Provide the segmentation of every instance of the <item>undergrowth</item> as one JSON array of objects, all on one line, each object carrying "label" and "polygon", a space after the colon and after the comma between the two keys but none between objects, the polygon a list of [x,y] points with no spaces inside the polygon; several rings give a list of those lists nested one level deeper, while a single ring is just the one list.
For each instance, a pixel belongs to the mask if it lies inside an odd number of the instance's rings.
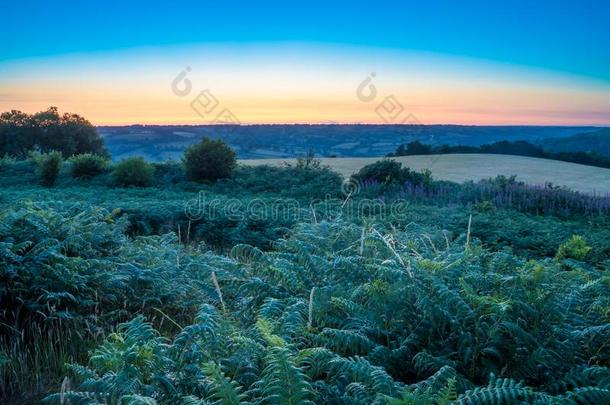
[{"label": "undergrowth", "polygon": [[[608,272],[591,263],[564,256],[529,261],[508,252],[490,252],[464,228],[461,233],[450,233],[437,228],[406,224],[396,228],[372,218],[359,225],[341,220],[300,223],[265,251],[247,244],[238,244],[225,254],[218,254],[197,243],[179,241],[176,234],[133,237],[126,236],[127,220],[119,213],[83,204],[49,203],[6,209],[0,216],[0,264],[2,281],[1,368],[3,395],[9,398],[52,387],[49,402],[132,404],[275,403],[324,403],[347,404],[394,403],[567,403],[607,403],[610,399],[610,301]],[[76,340],[83,344],[51,344]],[[57,340],[44,341],[48,333]]]}]

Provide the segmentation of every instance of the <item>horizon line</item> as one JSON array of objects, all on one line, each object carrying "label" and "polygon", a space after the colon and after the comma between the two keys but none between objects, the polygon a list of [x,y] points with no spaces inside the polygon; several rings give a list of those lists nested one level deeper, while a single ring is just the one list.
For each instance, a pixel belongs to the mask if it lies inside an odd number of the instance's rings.
[{"label": "horizon line", "polygon": [[481,124],[474,123],[470,124],[446,123],[419,124],[401,123],[376,123],[348,122],[344,123],[328,122],[313,122],[309,123],[214,123],[190,124],[172,123],[164,124],[156,123],[105,124],[92,124],[95,128],[102,127],[130,127],[139,126],[158,127],[163,126],[168,127],[172,126],[189,127],[231,127],[238,126],[242,127],[257,126],[407,126],[411,127],[428,126],[450,126],[473,127],[543,127],[588,128],[610,128],[610,123],[606,124],[585,124],[581,125],[563,124]]}]

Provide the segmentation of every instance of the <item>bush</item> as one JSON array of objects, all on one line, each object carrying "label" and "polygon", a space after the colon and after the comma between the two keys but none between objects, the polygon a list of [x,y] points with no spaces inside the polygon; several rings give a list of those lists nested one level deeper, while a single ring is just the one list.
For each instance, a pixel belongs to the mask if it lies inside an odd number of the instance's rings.
[{"label": "bush", "polygon": [[50,187],[54,185],[60,170],[63,161],[62,152],[54,151],[42,154],[34,155],[34,159],[38,167],[38,171],[40,178],[41,184],[45,186]]},{"label": "bush", "polygon": [[565,259],[573,259],[581,261],[584,261],[589,253],[591,252],[592,248],[589,246],[584,238],[578,235],[573,235],[569,240],[564,243],[560,245],[556,255],[556,259],[560,260]]},{"label": "bush", "polygon": [[221,178],[229,177],[236,165],[236,154],[226,143],[221,140],[212,140],[208,138],[203,138],[200,142],[189,147],[184,154],[183,161],[188,179],[200,182],[207,181],[214,181]]},{"label": "bush", "polygon": [[360,182],[373,182],[385,185],[411,183],[414,185],[422,185],[428,188],[432,183],[432,178],[429,170],[422,172],[415,172],[406,167],[402,167],[401,163],[391,159],[383,159],[374,163],[364,166],[360,171],[351,177]]},{"label": "bush", "polygon": [[155,172],[155,168],[141,157],[133,157],[121,161],[117,163],[112,174],[114,182],[118,185],[125,187],[130,186],[144,187],[151,184]]},{"label": "bush", "polygon": [[15,157],[8,154],[3,155],[5,156],[0,157],[0,167],[10,166],[10,165],[14,164],[17,160]]},{"label": "bush", "polygon": [[317,169],[321,168],[321,161],[315,158],[315,154],[314,150],[310,148],[305,156],[297,157],[296,167],[300,169]]},{"label": "bush", "polygon": [[87,153],[74,156],[70,159],[71,167],[71,175],[75,178],[90,178],[103,173],[108,167],[108,159],[102,156]]}]

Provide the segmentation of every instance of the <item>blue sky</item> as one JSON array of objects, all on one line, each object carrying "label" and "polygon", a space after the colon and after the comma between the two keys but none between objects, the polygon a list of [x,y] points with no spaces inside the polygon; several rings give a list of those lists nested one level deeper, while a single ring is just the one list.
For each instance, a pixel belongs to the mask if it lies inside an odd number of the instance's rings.
[{"label": "blue sky", "polygon": [[376,72],[375,84],[381,97],[396,96],[408,111],[424,123],[598,125],[610,124],[610,1],[370,1],[244,2],[195,1],[167,2],[153,1],[0,1],[0,111],[19,109],[32,113],[54,105],[63,110],[80,113],[98,124],[161,123],[200,123],[202,119],[189,108],[189,101],[171,93],[170,84],[187,66],[196,91],[208,88],[245,123],[340,122],[380,123],[374,106],[358,101],[354,90],[371,72]]},{"label": "blue sky", "polygon": [[338,43],[429,51],[545,68],[610,80],[610,1],[351,1],[343,2],[321,1],[250,1],[246,2],[194,1],[167,2],[151,1],[3,1],[0,33],[3,39],[0,54],[0,60],[46,55],[147,46],[210,42],[240,42],[290,40]]}]

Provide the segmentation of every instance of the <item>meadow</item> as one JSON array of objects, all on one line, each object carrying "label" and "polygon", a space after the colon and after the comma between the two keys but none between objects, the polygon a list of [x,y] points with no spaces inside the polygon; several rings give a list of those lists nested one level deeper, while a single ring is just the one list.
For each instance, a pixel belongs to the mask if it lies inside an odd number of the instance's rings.
[{"label": "meadow", "polygon": [[[64,166],[53,188],[38,185],[36,166],[28,161],[2,161],[0,176],[0,262],[1,274],[0,375],[2,400],[14,403],[159,404],[324,404],[504,404],[533,403],[598,404],[610,402],[610,224],[607,198],[593,197],[565,189],[532,187],[507,177],[463,184],[439,181],[434,166],[431,178],[412,175],[424,183],[394,182],[364,177],[346,183],[340,174],[322,165],[238,166],[230,177],[213,183],[188,182],[179,163],[157,164],[153,182],[147,187],[117,187],[109,171],[89,179],[74,179]],[[271,209],[279,202],[290,201],[281,212]]]},{"label": "meadow", "polygon": [[[444,155],[403,156],[392,158],[411,168],[420,171],[427,169],[432,169],[436,179],[455,182],[476,181],[501,175],[516,175],[520,180],[532,185],[543,185],[548,182],[575,190],[589,193],[610,194],[610,169],[599,168],[578,164],[545,159],[506,155],[478,154],[451,154]],[[339,157],[337,158],[320,158],[321,162],[346,177],[350,176],[366,165],[373,163],[380,158],[370,157]],[[239,161],[245,165],[271,165],[280,166],[286,163],[294,163],[295,159],[246,159]]]}]

